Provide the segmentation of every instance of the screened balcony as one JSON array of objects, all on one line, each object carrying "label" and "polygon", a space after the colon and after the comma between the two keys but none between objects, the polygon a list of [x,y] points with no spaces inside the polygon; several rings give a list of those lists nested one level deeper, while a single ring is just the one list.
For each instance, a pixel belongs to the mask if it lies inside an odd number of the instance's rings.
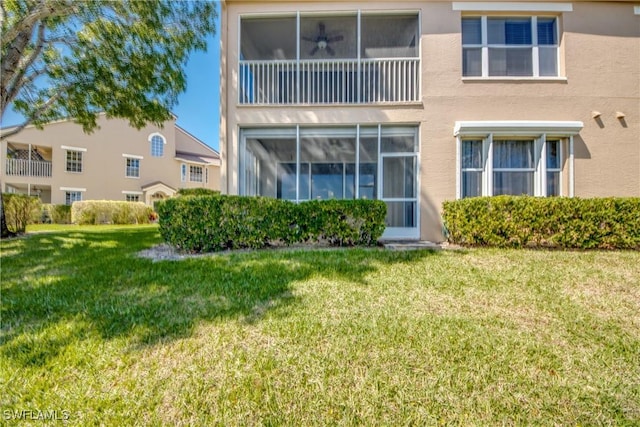
[{"label": "screened balcony", "polygon": [[241,19],[241,51],[239,69],[239,103],[247,105],[336,104],[360,104],[417,102],[420,98],[420,61],[418,52],[419,29],[417,13],[391,14],[369,14],[363,13],[343,16],[329,15],[297,15],[274,17],[247,17]]},{"label": "screened balcony", "polygon": [[51,148],[24,144],[13,144],[9,143],[7,147],[7,155],[5,167],[5,174],[9,176],[38,177],[52,177],[52,164],[51,160],[52,156]]}]

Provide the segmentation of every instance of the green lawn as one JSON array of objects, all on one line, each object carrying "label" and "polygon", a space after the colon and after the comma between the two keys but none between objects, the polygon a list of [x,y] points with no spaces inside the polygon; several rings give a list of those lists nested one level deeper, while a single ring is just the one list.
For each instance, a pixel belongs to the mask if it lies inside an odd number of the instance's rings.
[{"label": "green lawn", "polygon": [[151,262],[134,254],[161,241],[156,227],[67,227],[1,242],[2,320],[0,351],[0,414],[4,421],[21,416],[36,417],[39,411],[56,411],[74,425],[438,425],[640,425],[640,253],[491,250],[391,252],[378,249],[315,250],[245,252],[178,261]]}]

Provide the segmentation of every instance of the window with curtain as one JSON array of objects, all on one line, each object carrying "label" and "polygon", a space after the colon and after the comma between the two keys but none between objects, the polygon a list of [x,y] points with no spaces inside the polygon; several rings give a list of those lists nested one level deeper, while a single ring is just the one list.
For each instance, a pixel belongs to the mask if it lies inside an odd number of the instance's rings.
[{"label": "window with curtain", "polygon": [[557,18],[541,16],[523,17],[505,17],[476,16],[462,18],[463,76],[468,77],[551,77],[558,76],[558,51]]},{"label": "window with curtain", "polygon": [[493,195],[534,195],[534,174],[535,170],[534,153],[534,140],[500,140],[493,143]]},{"label": "window with curtain", "polygon": [[562,196],[562,140],[556,138],[543,140],[534,137],[513,138],[497,137],[483,139],[473,138],[465,138],[460,141],[460,159],[459,196],[462,198],[484,196],[511,195],[550,196]]},{"label": "window with curtain", "polygon": [[466,140],[462,142],[461,189],[461,198],[482,196],[482,181],[484,168],[483,153],[483,140]]}]

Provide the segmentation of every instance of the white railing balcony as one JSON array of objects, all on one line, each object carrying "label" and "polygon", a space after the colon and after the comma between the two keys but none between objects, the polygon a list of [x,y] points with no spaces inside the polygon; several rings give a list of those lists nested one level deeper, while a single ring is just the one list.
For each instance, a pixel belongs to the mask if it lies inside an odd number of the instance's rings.
[{"label": "white railing balcony", "polygon": [[46,161],[32,161],[20,159],[6,159],[6,167],[5,171],[6,175],[17,176],[44,177],[52,177],[52,162]]},{"label": "white railing balcony", "polygon": [[240,61],[239,84],[239,103],[245,105],[335,104],[409,103],[420,101],[420,58],[391,58],[389,59],[362,59],[314,60]]}]

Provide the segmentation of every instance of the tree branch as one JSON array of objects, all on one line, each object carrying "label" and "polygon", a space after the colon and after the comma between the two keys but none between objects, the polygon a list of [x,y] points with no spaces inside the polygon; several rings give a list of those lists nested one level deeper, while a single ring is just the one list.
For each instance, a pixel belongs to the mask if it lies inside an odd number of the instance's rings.
[{"label": "tree branch", "polygon": [[37,34],[35,43],[35,47],[27,59],[21,63],[14,72],[14,76],[8,81],[3,83],[3,89],[0,102],[0,111],[4,111],[7,106],[13,101],[18,94],[20,90],[24,85],[25,81],[24,77],[27,73],[28,69],[40,56],[45,44],[45,24],[42,22],[38,22]]},{"label": "tree branch", "polygon": [[20,132],[27,126],[36,120],[52,106],[60,97],[60,90],[52,96],[44,103],[40,106],[21,124],[4,132],[0,136],[0,141]]}]

